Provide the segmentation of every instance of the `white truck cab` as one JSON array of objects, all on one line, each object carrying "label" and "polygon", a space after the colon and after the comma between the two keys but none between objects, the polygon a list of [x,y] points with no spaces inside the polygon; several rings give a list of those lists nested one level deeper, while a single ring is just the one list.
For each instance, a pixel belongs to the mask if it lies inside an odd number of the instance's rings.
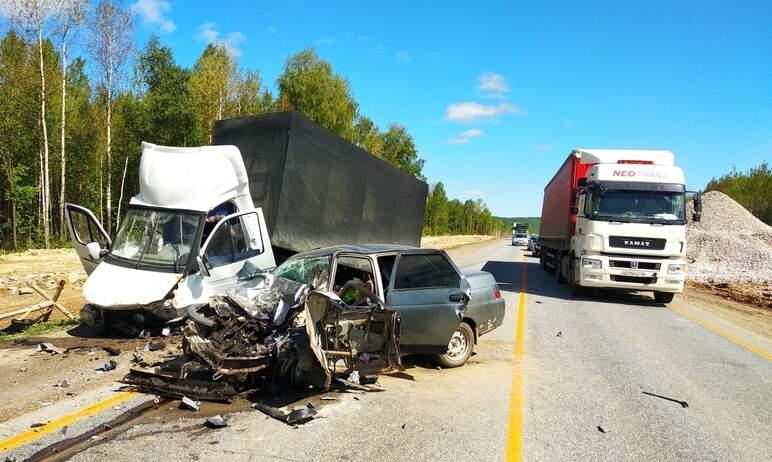
[{"label": "white truck cab", "polygon": [[683,291],[686,268],[686,194],[683,170],[674,165],[674,156],[670,151],[581,149],[581,163],[590,165],[586,175],[580,182],[573,212],[576,216],[576,231],[572,237],[571,248],[575,257],[567,261],[569,268],[562,268],[572,286],[583,287],[637,289],[645,288],[654,292],[657,301],[670,302],[674,294]]},{"label": "white truck cab", "polygon": [[243,159],[237,147],[224,145],[189,148],[166,147],[143,142],[139,173],[139,193],[132,198],[113,241],[91,211],[73,204],[66,204],[68,229],[76,251],[88,275],[82,291],[87,304],[81,312],[83,323],[94,325],[112,316],[129,315],[135,324],[140,326],[153,317],[159,320],[169,320],[180,316],[188,305],[207,302],[210,296],[224,294],[227,289],[235,286],[238,280],[275,267],[275,260],[262,210],[254,207]]}]

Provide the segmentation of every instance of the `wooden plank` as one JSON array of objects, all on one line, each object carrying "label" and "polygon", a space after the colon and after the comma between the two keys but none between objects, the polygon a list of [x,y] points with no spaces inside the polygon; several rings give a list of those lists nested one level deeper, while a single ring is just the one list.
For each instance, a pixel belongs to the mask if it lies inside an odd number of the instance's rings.
[{"label": "wooden plank", "polygon": [[56,302],[50,301],[52,300],[48,300],[38,304],[25,308],[6,313],[0,314],[0,320],[11,318],[18,315],[23,314],[29,314],[29,313],[54,306]]},{"label": "wooden plank", "polygon": [[76,319],[76,317],[65,307],[59,303],[57,302],[52,302],[55,307],[71,320]]}]

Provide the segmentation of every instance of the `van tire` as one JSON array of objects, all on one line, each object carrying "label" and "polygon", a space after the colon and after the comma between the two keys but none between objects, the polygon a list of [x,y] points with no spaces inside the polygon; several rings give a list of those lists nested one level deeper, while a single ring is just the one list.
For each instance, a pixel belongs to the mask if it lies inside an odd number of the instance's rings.
[{"label": "van tire", "polygon": [[[458,326],[452,337],[448,347],[448,352],[436,356],[436,360],[439,365],[444,368],[453,368],[462,366],[472,354],[474,346],[475,338],[473,329],[465,322],[461,322]],[[451,353],[451,346],[455,343],[455,351]]]}]

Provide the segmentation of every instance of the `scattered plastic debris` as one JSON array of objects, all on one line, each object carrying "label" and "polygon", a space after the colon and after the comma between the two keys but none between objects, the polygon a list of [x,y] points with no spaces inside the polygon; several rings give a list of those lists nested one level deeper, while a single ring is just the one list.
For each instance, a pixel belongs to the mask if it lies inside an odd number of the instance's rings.
[{"label": "scattered plastic debris", "polygon": [[225,421],[221,415],[216,415],[206,418],[204,425],[207,427],[214,429],[227,427],[228,425],[227,421]]},{"label": "scattered plastic debris", "polygon": [[48,352],[54,354],[62,354],[65,352],[52,344],[50,343],[41,343],[37,345],[37,351],[40,352]]},{"label": "scattered plastic debris", "polygon": [[101,364],[94,369],[98,372],[106,372],[111,371],[117,368],[117,362],[114,360],[109,360],[109,362]]},{"label": "scattered plastic debris", "polygon": [[200,402],[195,401],[185,396],[183,396],[181,400],[180,407],[181,408],[195,411],[199,411],[200,407]]},{"label": "scattered plastic debris", "polygon": [[360,379],[359,372],[355,370],[356,371],[351,372],[347,380],[350,382],[356,383],[360,383]]},{"label": "scattered plastic debris", "polygon": [[161,335],[165,337],[169,337],[171,334],[171,329],[168,327],[164,327],[161,332]]}]

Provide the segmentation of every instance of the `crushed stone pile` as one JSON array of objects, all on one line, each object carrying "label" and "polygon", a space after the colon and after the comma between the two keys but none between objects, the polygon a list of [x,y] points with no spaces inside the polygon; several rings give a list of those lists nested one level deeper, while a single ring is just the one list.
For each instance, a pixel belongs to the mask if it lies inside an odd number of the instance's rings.
[{"label": "crushed stone pile", "polygon": [[[690,221],[687,226],[687,242],[688,278],[694,282],[721,287],[731,284],[740,286],[751,285],[765,299],[772,291],[772,227],[765,224],[728,196],[720,192],[712,191],[702,195],[703,209],[702,220],[698,222]],[[692,206],[690,202],[688,209],[688,218],[692,216]]]}]

